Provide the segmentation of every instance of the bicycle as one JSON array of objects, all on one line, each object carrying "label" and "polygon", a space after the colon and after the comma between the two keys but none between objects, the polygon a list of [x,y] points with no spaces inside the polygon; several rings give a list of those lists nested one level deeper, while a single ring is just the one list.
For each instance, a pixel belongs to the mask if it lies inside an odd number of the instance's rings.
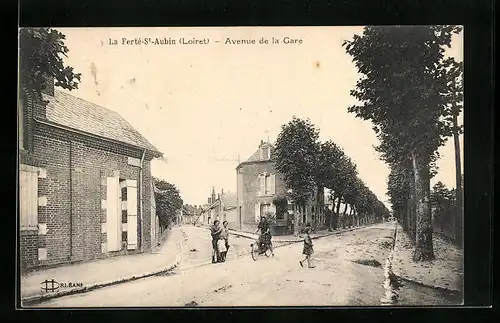
[{"label": "bicycle", "polygon": [[271,254],[271,249],[269,248],[269,244],[262,242],[258,239],[255,242],[250,245],[251,249],[251,256],[254,261],[256,261],[259,256],[264,255],[269,258]]}]

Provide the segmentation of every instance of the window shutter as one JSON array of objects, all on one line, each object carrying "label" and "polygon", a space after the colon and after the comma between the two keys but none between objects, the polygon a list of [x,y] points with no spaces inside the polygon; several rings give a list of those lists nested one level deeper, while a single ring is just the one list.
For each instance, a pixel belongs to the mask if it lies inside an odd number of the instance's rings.
[{"label": "window shutter", "polygon": [[127,233],[127,249],[137,249],[138,234],[137,211],[137,205],[138,207],[137,198],[137,180],[127,180]]},{"label": "window shutter", "polygon": [[20,210],[20,223],[21,227],[27,227],[28,225],[28,214],[29,206],[28,191],[29,175],[28,173],[24,171],[20,171],[20,196],[19,200]]},{"label": "window shutter", "polygon": [[257,203],[255,205],[255,222],[258,223],[260,219],[260,205],[261,204]]},{"label": "window shutter", "polygon": [[30,172],[30,187],[29,185],[30,191],[31,203],[30,214],[30,218],[29,216],[30,221],[29,225],[35,228],[38,224],[38,172],[36,171],[34,172]]},{"label": "window shutter", "polygon": [[106,210],[107,216],[107,251],[116,251],[120,250],[121,244],[121,205],[120,198],[121,192],[119,184],[119,177],[107,177],[107,206]]},{"label": "window shutter", "polygon": [[20,193],[19,197],[20,225],[22,229],[36,229],[38,224],[38,171],[36,168],[22,165],[20,170],[19,187]]},{"label": "window shutter", "polygon": [[260,185],[259,196],[264,196],[265,194],[265,177],[261,175],[259,175]]},{"label": "window shutter", "polygon": [[275,185],[275,176],[273,173],[271,176],[270,174],[271,184],[271,194],[274,195],[276,194]]}]

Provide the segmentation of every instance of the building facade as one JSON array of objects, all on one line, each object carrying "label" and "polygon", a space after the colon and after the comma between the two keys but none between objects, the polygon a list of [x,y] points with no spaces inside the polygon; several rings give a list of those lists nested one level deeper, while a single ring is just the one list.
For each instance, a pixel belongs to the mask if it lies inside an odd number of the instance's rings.
[{"label": "building facade", "polygon": [[153,201],[150,160],[163,155],[117,113],[58,90],[50,82],[43,96],[48,104],[35,100],[33,95],[27,91],[21,91],[18,107],[19,119],[19,195],[20,261],[22,269],[90,260],[115,255],[150,251],[156,240],[156,218]]},{"label": "building facade", "polygon": [[[274,154],[274,147],[269,143],[262,141],[261,142],[254,154],[245,161],[239,164],[236,169],[237,175],[237,225],[241,231],[254,232],[262,215],[271,218],[273,234],[277,235],[292,234],[295,223],[295,218],[294,214],[298,211],[292,201],[286,198],[287,194],[287,187],[280,175],[275,169]],[[325,218],[322,205],[324,199],[323,195],[315,193],[313,198],[306,204],[298,224],[301,228],[307,223],[313,224],[318,227],[323,226]],[[283,206],[281,201],[283,198],[285,201]]]},{"label": "building facade", "polygon": [[203,224],[208,225],[212,224],[214,220],[224,221],[228,221],[228,225],[230,229],[237,230],[238,226],[237,199],[236,193],[229,192],[225,192],[221,189],[221,193],[216,194],[214,188],[212,188],[212,192],[210,196],[207,201],[208,203],[200,209],[200,214],[198,222]]}]

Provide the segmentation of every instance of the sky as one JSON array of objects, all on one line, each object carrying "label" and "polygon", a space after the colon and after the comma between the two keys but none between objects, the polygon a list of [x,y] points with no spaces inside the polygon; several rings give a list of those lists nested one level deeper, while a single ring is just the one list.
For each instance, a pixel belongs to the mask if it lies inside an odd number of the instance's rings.
[{"label": "sky", "polygon": [[[68,92],[117,112],[147,138],[164,155],[165,160],[152,160],[152,174],[177,185],[185,204],[197,205],[206,203],[212,189],[236,192],[236,166],[255,152],[261,140],[275,141],[283,125],[295,117],[308,118],[319,128],[321,141],[334,140],[357,165],[359,176],[376,195],[389,207],[386,194],[389,170],[373,148],[379,143],[369,121],[364,121],[347,112],[347,108],[357,102],[348,94],[360,76],[341,43],[356,34],[361,34],[363,27],[276,27],[160,28],[56,28],[66,36],[65,43],[69,50],[65,63],[81,74],[79,89]],[[453,139],[440,149],[439,172],[430,184],[441,181],[448,187],[455,187],[455,169]],[[463,57],[463,35],[456,35],[447,54],[461,61]],[[158,39],[176,40],[176,44],[127,44],[127,40],[137,39],[154,41]],[[256,44],[227,44],[228,38],[232,41],[254,39]],[[208,40],[209,44],[180,44],[180,37],[186,42],[193,40]],[[284,44],[285,38],[302,40]],[[269,40],[268,44],[259,44],[261,38]],[[463,138],[461,138],[461,152],[463,161]],[[280,40],[278,44],[272,42],[273,37]]]}]

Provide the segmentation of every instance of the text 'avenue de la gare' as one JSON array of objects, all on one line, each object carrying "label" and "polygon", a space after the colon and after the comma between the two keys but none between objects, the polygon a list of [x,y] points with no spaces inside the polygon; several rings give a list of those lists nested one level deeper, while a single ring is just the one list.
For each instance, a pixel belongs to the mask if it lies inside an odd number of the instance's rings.
[{"label": "text 'avenue de la gare'", "polygon": [[177,39],[169,37],[148,37],[140,38],[142,37],[128,38],[124,37],[117,39],[109,38],[108,43],[110,45],[123,45],[127,46],[138,45],[206,45],[214,43],[214,44],[235,45],[265,45],[272,44],[299,45],[303,44],[303,39],[286,36],[281,38],[275,37],[268,38],[262,37],[257,39],[253,38],[246,39],[244,38],[230,38],[228,37],[222,40],[212,40],[208,38],[181,37]]}]

